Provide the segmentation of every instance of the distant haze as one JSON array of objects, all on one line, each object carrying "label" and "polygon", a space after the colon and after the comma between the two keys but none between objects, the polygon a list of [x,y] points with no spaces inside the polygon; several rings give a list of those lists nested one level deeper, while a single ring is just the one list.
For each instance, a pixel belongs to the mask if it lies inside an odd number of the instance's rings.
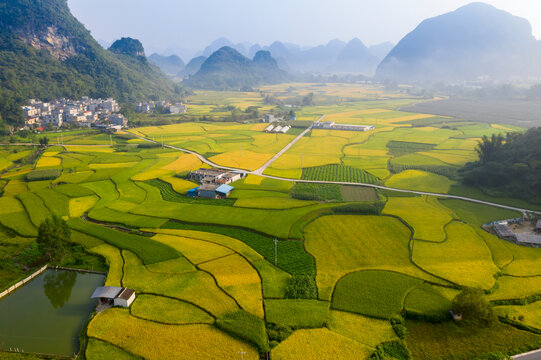
[{"label": "distant haze", "polygon": [[[315,46],[336,38],[347,41],[358,36],[367,46],[388,41],[396,43],[423,20],[455,9],[470,2],[466,0],[332,0],[233,0],[229,1],[217,0],[194,1],[152,0],[67,0],[72,12],[92,33],[94,37],[107,43],[126,35],[141,40],[147,52],[176,53],[182,56],[186,61],[220,36],[237,43],[247,42],[268,45],[276,40],[294,43],[304,46]],[[484,2],[527,19],[531,22],[534,34],[537,38],[541,38],[541,0],[488,0]]]}]

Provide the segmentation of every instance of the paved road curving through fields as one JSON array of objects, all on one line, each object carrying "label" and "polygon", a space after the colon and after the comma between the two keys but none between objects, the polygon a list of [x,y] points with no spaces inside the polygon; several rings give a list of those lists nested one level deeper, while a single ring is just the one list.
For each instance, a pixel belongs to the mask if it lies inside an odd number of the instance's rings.
[{"label": "paved road curving through fields", "polygon": [[[516,211],[523,213],[528,212],[537,214],[541,214],[541,211],[534,210],[515,207],[471,198],[462,196],[446,194],[418,191],[393,188],[379,185],[364,183],[330,181],[306,180],[287,178],[263,174],[263,171],[274,161],[305,135],[311,128],[311,126],[298,136],[290,143],[260,168],[254,171],[248,171],[244,169],[222,166],[215,163],[209,160],[200,154],[194,151],[182,148],[164,144],[163,147],[176,150],[195,155],[201,161],[213,167],[233,171],[237,171],[260,176],[267,178],[292,182],[326,184],[348,185],[368,187],[377,189],[394,191],[419,195],[425,195],[451,199],[455,199]],[[131,133],[135,136],[140,139],[148,142],[160,144],[159,142]],[[33,144],[5,144],[8,145],[35,145]],[[325,116],[324,114],[318,121],[322,120]]]},{"label": "paved road curving through fields", "polygon": [[[310,127],[297,137],[287,146],[264,165],[260,168],[254,171],[249,171],[242,169],[227,167],[216,164],[206,158],[200,154],[190,150],[168,145],[163,145],[164,147],[185,152],[195,155],[203,162],[213,167],[233,171],[239,171],[268,178],[279,180],[292,182],[326,184],[348,185],[368,187],[377,189],[394,191],[399,192],[420,195],[436,196],[437,197],[462,200],[475,203],[492,206],[505,209],[517,211],[522,213],[527,212],[538,214],[541,214],[541,212],[529,209],[520,208],[466,197],[462,196],[446,194],[418,191],[393,188],[379,185],[364,183],[330,181],[306,180],[287,178],[263,174],[260,170],[268,166],[282,154],[292,145],[300,139],[312,127]],[[140,139],[150,142],[158,143],[158,142],[136,135]],[[325,117],[325,115],[318,120],[319,121]]]}]

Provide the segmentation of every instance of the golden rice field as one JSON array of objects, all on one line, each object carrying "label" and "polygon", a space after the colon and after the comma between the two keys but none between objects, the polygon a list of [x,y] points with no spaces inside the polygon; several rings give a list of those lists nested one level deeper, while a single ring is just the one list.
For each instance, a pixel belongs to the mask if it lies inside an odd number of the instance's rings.
[{"label": "golden rice field", "polygon": [[409,253],[409,242],[411,234],[408,228],[395,218],[379,216],[335,215],[320,217],[305,228],[306,250],[315,257],[317,270],[316,279],[319,291],[319,297],[324,300],[330,300],[336,282],[345,275],[354,271],[368,269],[391,270],[434,281],[439,281],[428,274],[421,271],[410,262]]},{"label": "golden rice field", "polygon": [[413,238],[428,241],[440,242],[444,241],[446,236],[444,226],[453,219],[450,210],[439,204],[436,199],[424,196],[422,197],[405,198],[398,197],[389,199],[382,213],[397,216],[402,219],[414,229]]},{"label": "golden rice field", "polygon": [[[372,132],[312,130],[268,167],[264,174],[296,179],[308,176],[307,168],[330,165],[332,169],[361,169],[378,177],[385,186],[445,194],[456,190],[456,170],[477,158],[475,148],[481,135],[517,129],[504,125],[486,125],[400,111],[400,107],[423,100],[404,91],[388,91],[379,85],[290,83],[262,87],[260,92],[197,91],[186,98],[189,122],[134,128],[119,136],[65,134],[64,141],[75,145],[53,146],[30,163],[9,169],[34,150],[0,152],[0,264],[18,262],[36,239],[39,223],[52,213],[60,214],[72,228],[72,241],[90,253],[83,258],[101,259],[108,268],[105,285],[133,287],[138,296],[129,310],[111,309],[92,316],[86,329],[88,344],[84,355],[89,359],[238,359],[242,348],[245,359],[260,359],[259,350],[271,347],[271,359],[367,359],[384,343],[400,344],[388,317],[401,311],[446,307],[465,286],[485,289],[487,301],[537,299],[541,294],[540,249],[523,247],[498,239],[478,226],[508,213],[493,208],[441,200],[434,196],[404,196],[387,190],[375,192],[383,210],[360,202],[303,200],[292,190],[296,183],[251,174],[235,183],[230,200],[188,198],[185,193],[201,184],[184,179],[188,172],[206,166],[197,156],[168,148],[143,146],[140,139],[129,138],[129,133],[195,152],[220,165],[255,171],[296,137],[291,134],[266,134],[263,123],[197,121],[198,117],[228,117],[228,104],[243,110],[255,105],[261,115],[277,109],[264,103],[264,96],[271,95],[289,104],[313,92],[315,105],[293,108],[299,121],[315,121],[326,113],[325,121],[376,126]],[[540,302],[524,305],[493,306],[497,314],[541,330]],[[317,289],[317,299],[289,299],[290,282],[302,273]],[[428,348],[409,319],[405,322],[418,343],[410,349]],[[389,316],[364,310],[372,303],[392,307]],[[281,326],[293,326],[291,335],[275,340]],[[379,294],[381,303],[365,299],[356,295]],[[445,339],[455,339],[469,332],[454,331]],[[1,268],[0,291],[8,281]],[[31,182],[29,173],[46,175]],[[516,330],[525,339],[534,334]],[[50,178],[47,171],[62,170]],[[385,320],[358,315],[384,316]]]},{"label": "golden rice field", "polygon": [[354,340],[324,328],[320,329],[304,329],[296,331],[288,338],[271,351],[272,358],[278,360],[291,360],[302,359],[313,360],[326,358],[327,359],[368,359],[372,351],[370,348]]},{"label": "golden rice field", "polygon": [[262,318],[264,316],[261,285],[261,280],[256,270],[250,264],[250,263],[238,254],[234,254],[199,264],[199,267],[211,274],[215,278],[217,283],[223,290],[236,299],[239,304],[244,310]]},{"label": "golden rice field", "polygon": [[357,341],[369,347],[375,347],[381,343],[396,340],[398,339],[391,326],[388,321],[366,317],[361,315],[335,310],[331,310],[329,315],[328,324],[329,329],[337,333]]},{"label": "golden rice field", "polygon": [[[258,353],[254,348],[224,333],[212,326],[203,324],[191,325],[171,325],[167,326],[131,316],[127,310],[111,309],[97,315],[90,324],[87,331],[89,337],[104,340],[128,351],[133,354],[149,359],[176,359],[193,358],[238,359],[238,350],[242,347],[245,352],[244,359],[259,359]],[[116,324],[123,324],[117,327]]]},{"label": "golden rice field", "polygon": [[451,180],[446,177],[436,174],[418,170],[406,170],[394,175],[385,182],[386,186],[393,188],[429,192],[443,194],[448,193],[452,185],[457,182]]},{"label": "golden rice field", "polygon": [[445,227],[447,238],[444,242],[436,243],[419,240],[415,240],[413,244],[413,255],[412,260],[423,269],[431,273],[449,280],[455,283],[463,286],[478,287],[489,290],[494,284],[494,275],[500,271],[493,262],[492,258],[492,254],[486,244],[471,227],[463,223],[457,222],[453,222]]}]

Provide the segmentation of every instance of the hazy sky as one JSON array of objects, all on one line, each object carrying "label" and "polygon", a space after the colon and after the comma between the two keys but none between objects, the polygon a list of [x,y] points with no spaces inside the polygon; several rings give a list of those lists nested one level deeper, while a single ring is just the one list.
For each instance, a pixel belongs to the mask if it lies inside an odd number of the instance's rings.
[{"label": "hazy sky", "polygon": [[[358,36],[368,46],[386,41],[397,42],[423,20],[455,9],[470,2],[466,0],[188,0],[68,0],[72,12],[91,31],[95,38],[110,41],[127,35],[142,41],[148,53],[152,51],[163,51],[168,48],[183,48],[192,52],[203,48],[215,39],[223,36],[234,42],[249,42],[267,45],[276,40],[309,46],[325,43],[335,38],[346,41]],[[487,0],[485,2],[530,20],[535,37],[541,38],[541,0]]]}]

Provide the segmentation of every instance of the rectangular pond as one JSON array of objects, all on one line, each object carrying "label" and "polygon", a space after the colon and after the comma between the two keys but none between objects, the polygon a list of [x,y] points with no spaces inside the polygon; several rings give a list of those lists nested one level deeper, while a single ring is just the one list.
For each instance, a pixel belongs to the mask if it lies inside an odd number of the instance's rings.
[{"label": "rectangular pond", "polygon": [[0,349],[4,350],[17,349],[21,351],[68,356],[72,356],[79,351],[79,341],[78,336],[86,321],[96,305],[96,299],[89,299],[96,287],[104,285],[105,275],[64,270],[47,269],[46,271],[25,285],[6,297],[0,300]]}]

